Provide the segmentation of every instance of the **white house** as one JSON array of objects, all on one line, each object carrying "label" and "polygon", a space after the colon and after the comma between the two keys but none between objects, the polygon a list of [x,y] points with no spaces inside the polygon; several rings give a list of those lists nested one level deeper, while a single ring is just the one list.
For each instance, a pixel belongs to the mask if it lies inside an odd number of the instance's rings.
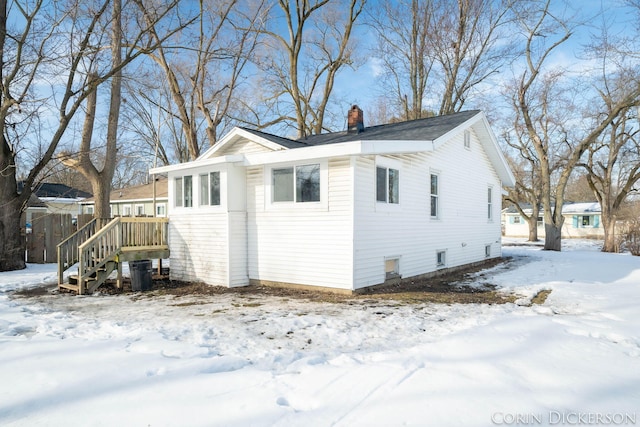
[{"label": "white house", "polygon": [[501,256],[501,229],[500,216],[502,186],[514,186],[514,177],[505,160],[484,114],[479,111],[466,111],[450,115],[364,128],[361,109],[354,105],[349,111],[348,130],[292,140],[245,128],[235,128],[195,161],[155,169],[151,173],[167,173],[169,178],[169,235],[172,279],[204,282],[212,285],[241,286],[257,283],[312,286],[351,291],[397,279],[418,276]]},{"label": "white house", "polygon": [[[163,177],[159,177],[149,183],[110,191],[110,212],[112,217],[119,216],[146,216],[167,217],[167,180]],[[92,197],[85,200],[81,203],[81,209],[83,214],[93,214],[95,207],[95,198]]]},{"label": "white house", "polygon": [[[561,232],[562,238],[583,238],[604,239],[604,230],[600,222],[601,212],[601,208],[599,202],[585,202],[583,203],[568,203],[563,206],[562,213],[564,217],[564,221]],[[528,237],[529,230],[528,223],[513,206],[504,210],[504,233],[505,237]],[[545,230],[543,218],[541,210],[537,223],[537,229],[539,238],[544,238],[545,234]],[[524,208],[523,210],[527,215],[531,215],[531,208]]]}]

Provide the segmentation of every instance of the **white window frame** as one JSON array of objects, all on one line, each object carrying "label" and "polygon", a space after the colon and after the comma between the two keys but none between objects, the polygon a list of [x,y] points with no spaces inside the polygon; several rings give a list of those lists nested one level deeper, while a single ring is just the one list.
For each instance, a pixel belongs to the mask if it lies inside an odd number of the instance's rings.
[{"label": "white window frame", "polygon": [[512,218],[514,218],[513,221],[514,224],[522,224],[520,215],[517,215]]},{"label": "white window frame", "polygon": [[493,186],[489,185],[487,188],[487,220],[492,223],[494,217],[493,212]]},{"label": "white window frame", "polygon": [[470,149],[471,147],[471,132],[470,130],[466,130],[465,129],[463,139],[464,137],[464,146],[466,149]]},{"label": "white window frame", "polygon": [[122,216],[132,216],[132,208],[131,204],[124,204],[126,205],[122,205]]},{"label": "white window frame", "polygon": [[92,205],[88,205],[87,208],[87,212],[85,213],[90,214],[94,214],[94,206]]},{"label": "white window frame", "polygon": [[[383,203],[391,205],[400,205],[400,199],[399,195],[400,191],[400,172],[399,168],[389,167],[385,165],[376,165],[375,171],[375,184],[376,188],[375,192],[376,196],[376,203]],[[384,171],[385,175],[385,179],[384,188],[385,192],[383,201],[378,198],[378,175],[379,171]],[[397,194],[396,195],[394,201],[391,201],[391,185],[392,175],[397,177],[395,186]]]},{"label": "white window frame", "polygon": [[[135,204],[134,208],[135,212],[135,216],[144,216],[145,214],[145,205],[143,204]],[[142,212],[141,213],[139,212],[139,208],[142,208]]]},{"label": "white window frame", "polygon": [[[441,268],[446,268],[447,262],[447,251],[445,250],[436,250],[436,268],[440,269]],[[440,259],[442,254],[442,259],[440,262],[439,257]]]},{"label": "white window frame", "polygon": [[[173,181],[174,187],[174,207],[179,208],[192,208],[194,203],[193,190],[194,180],[192,174],[188,175],[176,176]],[[189,178],[191,182],[190,193],[188,198],[187,189],[187,178]]]},{"label": "white window frame", "polygon": [[[158,217],[165,217],[167,216],[166,203],[156,203],[156,209],[155,216]],[[160,210],[164,211],[161,214]]]},{"label": "white window frame", "polygon": [[491,256],[491,244],[486,244],[485,247],[485,256],[486,258],[490,258]]},{"label": "white window frame", "polygon": [[[265,166],[264,170],[265,196],[265,208],[268,210],[328,210],[328,160],[303,160],[303,161],[283,163]],[[320,201],[295,202],[297,194],[296,185],[296,167],[310,165],[320,164]],[[273,170],[293,168],[293,197],[294,201],[274,201]]]},{"label": "white window frame", "polygon": [[[430,191],[429,206],[430,218],[435,219],[439,219],[441,211],[441,185],[440,174],[435,171],[430,171],[429,178],[428,187]],[[436,193],[433,192],[433,184],[432,186],[433,177],[437,178],[436,179]],[[435,197],[435,216],[433,210],[433,201]]]},{"label": "white window frame", "polygon": [[[208,209],[219,209],[223,203],[223,174],[221,170],[207,170],[198,172],[198,207]],[[212,191],[212,178],[215,173],[218,177],[218,186],[217,203],[213,204]]]}]

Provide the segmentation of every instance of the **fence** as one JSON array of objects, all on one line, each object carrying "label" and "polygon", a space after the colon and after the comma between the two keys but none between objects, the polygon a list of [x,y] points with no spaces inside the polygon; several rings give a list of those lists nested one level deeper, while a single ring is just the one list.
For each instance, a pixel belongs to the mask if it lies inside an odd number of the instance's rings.
[{"label": "fence", "polygon": [[26,240],[26,262],[31,263],[53,263],[57,262],[57,253],[56,248],[59,243],[75,232],[76,227],[72,222],[72,218],[70,214],[33,213],[30,223],[31,227],[27,227]]}]

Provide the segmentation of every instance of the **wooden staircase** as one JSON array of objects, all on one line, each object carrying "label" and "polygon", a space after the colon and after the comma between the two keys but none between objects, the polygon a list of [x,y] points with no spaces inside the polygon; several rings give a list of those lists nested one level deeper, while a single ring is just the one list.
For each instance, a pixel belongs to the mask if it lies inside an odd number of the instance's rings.
[{"label": "wooden staircase", "polygon": [[[94,219],[58,245],[57,249],[58,269],[58,289],[66,289],[74,291],[80,295],[93,292],[106,281],[113,271],[117,271],[117,287],[122,288],[122,262],[147,259],[163,259],[169,257],[168,236],[168,218],[124,217],[110,219]],[[64,272],[78,264],[78,275],[68,275],[68,281],[64,282]]]}]

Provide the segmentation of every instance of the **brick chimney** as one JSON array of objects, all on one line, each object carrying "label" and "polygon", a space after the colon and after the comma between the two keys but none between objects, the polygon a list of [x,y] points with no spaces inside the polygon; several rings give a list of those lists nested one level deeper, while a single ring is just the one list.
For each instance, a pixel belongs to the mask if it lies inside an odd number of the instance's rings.
[{"label": "brick chimney", "polygon": [[357,105],[353,105],[348,112],[348,133],[359,133],[364,131],[363,112]]}]

